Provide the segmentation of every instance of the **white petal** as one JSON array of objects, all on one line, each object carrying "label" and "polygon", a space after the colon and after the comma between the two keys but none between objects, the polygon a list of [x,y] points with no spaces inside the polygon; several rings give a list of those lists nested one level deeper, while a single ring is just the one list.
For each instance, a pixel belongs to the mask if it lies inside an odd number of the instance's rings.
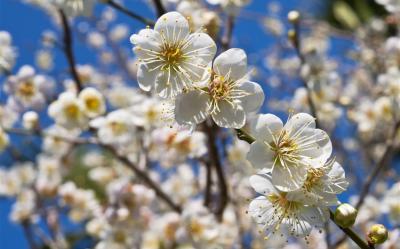
[{"label": "white petal", "polygon": [[276,188],[281,191],[286,192],[293,191],[302,187],[307,176],[307,168],[302,165],[292,165],[288,164],[285,168],[282,165],[276,164],[272,170],[272,182]]},{"label": "white petal", "polygon": [[329,190],[327,189],[326,191],[337,194],[341,193],[346,190],[349,184],[345,177],[345,172],[341,165],[339,163],[335,162],[332,167],[331,171],[329,173],[328,171],[329,182],[330,180]]},{"label": "white petal", "polygon": [[182,125],[185,124],[197,124],[202,122],[206,119],[208,115],[207,111],[208,107],[209,96],[205,93],[198,90],[194,90],[187,93],[182,93],[178,95],[175,101],[175,118],[178,124]]},{"label": "white petal", "polygon": [[[248,210],[249,214],[253,217],[258,224],[262,224],[266,222],[267,222],[270,217],[266,217],[262,215],[259,214],[264,213],[268,213],[272,215],[273,215],[273,210],[272,203],[263,196],[260,196],[250,202]],[[266,212],[263,211],[267,210],[266,211]],[[267,211],[270,210],[270,212]]]},{"label": "white petal", "polygon": [[274,152],[270,150],[270,148],[262,142],[256,140],[255,142],[250,145],[250,149],[248,154],[247,155],[247,160],[251,163],[253,167],[261,169],[264,168],[268,169],[269,171],[272,169],[273,165]]},{"label": "white petal", "polygon": [[280,118],[272,114],[262,114],[257,116],[257,118],[255,122],[252,126],[253,126],[254,134],[256,139],[259,140],[269,143],[273,141],[273,136],[278,136],[281,131],[283,127],[283,124]]},{"label": "white petal", "polygon": [[158,31],[163,38],[169,43],[174,44],[182,40],[189,35],[189,26],[188,22],[184,16],[177,12],[168,12],[160,17],[157,21],[155,25],[154,30]]},{"label": "white petal", "polygon": [[139,85],[142,90],[146,91],[150,91],[155,83],[156,77],[159,72],[158,70],[151,70],[148,65],[141,63],[143,64],[140,64],[138,69],[137,72],[137,80]]},{"label": "white petal", "polygon": [[318,168],[323,166],[331,155],[332,151],[332,144],[330,139],[328,135],[325,131],[318,129],[306,129],[302,134],[306,137],[312,138],[304,142],[308,145],[305,145],[306,149],[302,149],[301,152],[302,155],[309,157],[308,161],[313,167]]},{"label": "white petal", "polygon": [[265,96],[263,91],[260,85],[256,83],[247,81],[243,83],[242,83],[239,88],[240,89],[246,92],[246,96],[242,98],[240,98],[241,103],[242,101],[242,106],[246,113],[253,112],[257,112],[262,105],[264,101]]},{"label": "white petal", "polygon": [[213,69],[219,75],[229,77],[231,80],[236,81],[243,78],[247,72],[247,57],[245,53],[242,49],[233,48],[228,50],[221,54],[215,59]]},{"label": "white petal", "polygon": [[188,56],[191,56],[195,58],[200,58],[204,61],[202,62],[207,65],[214,57],[216,53],[217,48],[215,43],[214,41],[208,34],[204,33],[194,33],[189,35],[188,40],[189,41],[190,41],[188,46],[183,49],[183,53]]},{"label": "white petal", "polygon": [[245,114],[245,113],[242,107],[236,104],[232,105],[229,103],[225,101],[220,101],[219,104],[220,111],[214,114],[212,114],[212,117],[216,124],[221,127],[228,128],[233,128],[237,129],[242,128],[245,124],[246,119]]},{"label": "white petal", "polygon": [[315,118],[310,115],[306,113],[299,113],[294,115],[289,119],[284,128],[288,131],[290,131],[292,135],[302,131],[305,130],[314,129],[315,127]]},{"label": "white petal", "polygon": [[171,70],[169,75],[168,71],[163,71],[157,75],[155,83],[155,88],[156,92],[160,97],[165,98],[175,97],[178,94],[184,89],[185,85],[176,73],[175,71]]},{"label": "white petal", "polygon": [[249,182],[252,187],[256,192],[265,196],[271,193],[276,193],[277,191],[273,185],[270,179],[271,178],[266,175],[258,175],[258,174],[250,177]]},{"label": "white petal", "polygon": [[135,45],[135,47],[133,50],[138,57],[142,59],[148,58],[150,57],[154,57],[154,53],[150,52],[153,51],[159,51],[161,50],[161,46],[160,42],[163,40],[158,32],[151,29],[141,29],[138,34],[133,34],[130,38],[131,43]]}]

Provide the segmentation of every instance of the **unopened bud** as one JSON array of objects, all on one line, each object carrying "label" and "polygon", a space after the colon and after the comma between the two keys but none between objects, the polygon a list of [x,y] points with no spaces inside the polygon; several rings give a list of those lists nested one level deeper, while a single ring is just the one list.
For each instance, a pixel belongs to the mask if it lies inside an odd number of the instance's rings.
[{"label": "unopened bud", "polygon": [[349,204],[345,203],[340,205],[339,205],[336,210],[334,216],[335,223],[344,228],[347,228],[352,226],[355,222],[357,215],[357,210],[352,206]]},{"label": "unopened bud", "polygon": [[30,130],[36,128],[37,128],[38,124],[38,120],[39,118],[37,113],[33,111],[29,111],[25,113],[24,114],[22,118],[23,120],[23,127],[26,129]]},{"label": "unopened bud", "polygon": [[300,18],[300,13],[298,11],[294,10],[290,11],[288,14],[288,18],[289,22],[291,22],[293,24],[297,24],[299,22]]},{"label": "unopened bud", "polygon": [[372,225],[369,230],[367,235],[368,237],[368,242],[373,245],[377,244],[381,244],[385,242],[388,238],[388,231],[384,225],[380,224],[374,224],[376,225]]},{"label": "unopened bud", "polygon": [[294,29],[290,29],[288,32],[288,38],[289,40],[293,45],[296,44],[297,40],[297,34],[295,30]]}]

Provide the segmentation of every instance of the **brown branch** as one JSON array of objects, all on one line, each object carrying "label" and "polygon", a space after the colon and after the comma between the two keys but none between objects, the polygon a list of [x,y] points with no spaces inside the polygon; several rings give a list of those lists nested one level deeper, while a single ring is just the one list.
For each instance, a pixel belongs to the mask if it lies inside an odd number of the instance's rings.
[{"label": "brown branch", "polygon": [[225,51],[229,49],[230,48],[232,39],[234,26],[235,22],[235,16],[231,15],[229,16],[228,16],[225,27],[225,32],[223,37],[222,38],[221,42],[222,50]]},{"label": "brown branch", "polygon": [[215,169],[217,174],[219,191],[220,196],[219,203],[216,210],[215,209],[215,214],[217,218],[221,220],[225,208],[228,203],[229,199],[228,189],[225,177],[223,170],[223,166],[220,160],[218,149],[216,143],[216,134],[218,127],[214,123],[210,124],[206,122],[204,124],[204,129],[207,136],[208,153],[209,153],[210,160]]},{"label": "brown branch", "polygon": [[91,144],[99,146],[111,152],[116,159],[123,163],[133,171],[139,178],[139,179],[144,181],[148,187],[152,188],[155,192],[157,196],[161,198],[170,208],[179,213],[183,212],[182,211],[181,207],[172,201],[172,199],[150,178],[146,172],[142,170],[138,167],[126,157],[119,154],[118,152],[113,146],[101,143],[97,140],[92,137],[90,138],[70,138],[46,133],[42,131],[33,131],[33,132],[23,129],[13,128],[5,129],[6,132],[11,133],[22,135],[30,135],[43,137],[44,136],[51,136],[71,143],[77,145],[87,144]]},{"label": "brown branch", "polygon": [[60,9],[59,8],[59,13],[61,17],[61,21],[63,29],[63,40],[64,44],[63,49],[69,65],[70,74],[71,73],[76,85],[78,91],[81,91],[83,88],[82,83],[77,72],[75,65],[75,58],[73,52],[73,46],[72,33],[70,27],[68,23],[68,20],[64,12]]},{"label": "brown branch", "polygon": [[204,203],[203,201],[204,206],[209,207],[210,207],[212,190],[211,188],[212,186],[212,164],[208,161],[205,162],[206,170],[206,181],[204,197]]},{"label": "brown branch", "polygon": [[146,25],[153,26],[154,26],[154,22],[151,20],[141,16],[126,8],[120,4],[112,0],[106,0],[105,3],[109,5],[111,7],[125,14],[130,17],[139,21]]},{"label": "brown branch", "polygon": [[[294,27],[294,35],[291,40],[297,54],[299,58],[301,63],[301,67],[305,65],[306,64],[306,60],[301,50],[300,26],[299,22],[293,23]],[[316,118],[315,123],[317,128],[320,127],[319,122],[317,115],[317,109],[314,102],[312,98],[312,93],[313,91],[306,80],[302,78],[301,82],[302,81],[303,86],[307,91],[307,99],[308,101],[311,114]]]},{"label": "brown branch", "polygon": [[359,199],[355,207],[358,209],[363,205],[366,196],[369,194],[371,186],[380,173],[390,161],[395,150],[395,142],[394,142],[398,129],[399,131],[400,125],[400,121],[397,121],[394,126],[389,138],[390,139],[387,143],[385,150],[382,156],[371,173],[367,178],[364,184],[360,193]]},{"label": "brown branch", "polygon": [[23,221],[22,224],[23,229],[24,233],[25,236],[28,242],[30,249],[36,249],[38,248],[34,240],[34,237],[32,232],[31,225],[29,221]]},{"label": "brown branch", "polygon": [[[368,243],[367,243],[356,234],[352,229],[348,228],[344,228],[338,225],[337,225],[339,229],[340,229],[356,243],[361,249],[371,249],[374,247],[369,246]],[[330,219],[336,224],[334,220],[334,215],[332,211],[330,210],[329,209]]]},{"label": "brown branch", "polygon": [[166,13],[167,12],[162,3],[161,0],[153,0],[153,2],[156,8],[157,14],[158,18],[159,17]]},{"label": "brown branch", "polygon": [[114,147],[109,145],[101,144],[101,146],[111,152],[119,161],[123,163],[128,167],[142,180],[151,188],[155,191],[156,195],[166,202],[172,209],[178,213],[181,213],[182,211],[181,207],[173,202],[167,194],[148,176],[146,172],[140,169],[126,157],[120,155]]}]

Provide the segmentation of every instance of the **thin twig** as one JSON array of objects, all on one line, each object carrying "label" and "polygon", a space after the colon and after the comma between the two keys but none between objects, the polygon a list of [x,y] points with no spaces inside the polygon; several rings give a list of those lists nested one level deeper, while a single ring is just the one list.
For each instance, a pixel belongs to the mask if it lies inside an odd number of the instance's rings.
[{"label": "thin twig", "polygon": [[120,4],[112,0],[106,0],[106,2],[105,3],[109,5],[111,7],[137,20],[141,22],[146,25],[153,26],[154,26],[154,22],[151,20],[141,16],[126,8]]},{"label": "thin twig", "polygon": [[[372,248],[351,229],[349,228],[344,228],[338,225],[337,225],[339,229],[340,229],[348,236],[362,249],[370,249]],[[336,224],[334,220],[334,215],[332,211],[330,210],[329,209],[330,219]]]},{"label": "thin twig", "polygon": [[[305,65],[306,64],[306,60],[303,54],[302,55],[301,46],[300,27],[299,22],[298,22],[294,24],[294,32],[295,30],[294,36],[292,42],[296,52],[299,58],[301,63],[301,67]],[[320,127],[319,125],[319,121],[317,115],[317,110],[314,102],[312,98],[312,95],[313,91],[306,80],[302,78],[302,83],[304,87],[307,91],[307,99],[308,101],[311,114],[317,119],[315,121],[316,127]]]},{"label": "thin twig", "polygon": [[166,202],[168,205],[170,207],[175,211],[179,213],[183,212],[182,211],[181,207],[173,202],[167,194],[148,176],[146,172],[140,169],[126,157],[120,155],[114,147],[109,145],[101,144],[102,147],[108,150],[121,162],[134,171],[137,176],[142,180],[151,188],[155,191],[156,195]]},{"label": "thin twig", "polygon": [[208,161],[205,162],[206,170],[206,181],[204,197],[204,203],[203,201],[204,206],[209,207],[210,207],[212,190],[212,164]]},{"label": "thin twig", "polygon": [[142,180],[146,183],[148,187],[152,188],[155,192],[157,196],[161,198],[170,208],[179,213],[181,213],[182,210],[180,206],[173,202],[171,198],[148,176],[146,172],[142,170],[138,167],[126,157],[119,154],[118,152],[113,146],[101,143],[96,139],[92,137],[90,138],[70,138],[47,133],[42,131],[30,131],[22,129],[14,128],[5,129],[6,132],[11,133],[22,135],[30,135],[43,137],[44,136],[50,136],[75,144],[91,144],[99,146],[111,152],[115,157],[117,159],[128,167]]},{"label": "thin twig", "polygon": [[225,32],[223,37],[221,41],[222,50],[225,51],[229,49],[231,44],[233,33],[234,26],[235,20],[235,16],[231,15],[229,16],[228,16],[225,27]]},{"label": "thin twig", "polygon": [[159,17],[166,13],[166,10],[163,5],[161,1],[162,0],[153,0],[153,2],[156,8],[157,14],[158,18]]},{"label": "thin twig", "polygon": [[367,178],[364,184],[360,193],[358,201],[355,207],[358,209],[361,207],[364,202],[365,198],[369,193],[372,184],[379,174],[385,167],[389,162],[392,156],[395,149],[395,144],[394,140],[398,131],[400,127],[400,121],[399,121],[395,123],[395,124],[389,138],[390,139],[387,143],[385,150],[382,156],[371,173]]},{"label": "thin twig", "polygon": [[68,20],[63,10],[59,9],[59,13],[61,17],[62,24],[63,30],[64,52],[68,62],[69,66],[70,73],[71,73],[76,85],[78,91],[81,91],[83,88],[82,83],[77,72],[75,65],[75,58],[73,52],[73,46],[72,33],[70,27],[68,23]]},{"label": "thin twig", "polygon": [[25,236],[28,242],[30,248],[33,249],[37,249],[36,243],[35,243],[33,235],[29,221],[24,221],[22,224],[23,229],[24,233]]},{"label": "thin twig", "polygon": [[218,129],[214,123],[210,124],[205,121],[204,126],[205,133],[207,134],[207,139],[208,151],[210,159],[216,171],[218,180],[219,192],[220,196],[219,200],[219,204],[215,212],[218,219],[221,220],[225,208],[228,203],[229,199],[228,189],[223,169],[222,163],[221,163],[216,143],[216,132]]}]

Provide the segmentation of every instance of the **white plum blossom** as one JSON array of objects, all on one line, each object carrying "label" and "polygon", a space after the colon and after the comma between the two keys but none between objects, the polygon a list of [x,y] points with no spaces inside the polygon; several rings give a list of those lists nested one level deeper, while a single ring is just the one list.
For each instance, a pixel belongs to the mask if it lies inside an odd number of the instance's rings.
[{"label": "white plum blossom", "polygon": [[345,179],[345,173],[341,165],[332,159],[326,162],[322,167],[316,168],[309,168],[307,171],[307,177],[305,181],[303,186],[298,190],[293,191],[293,195],[294,194],[301,196],[311,204],[331,206],[339,204],[336,195],[341,193],[345,191],[350,183]]},{"label": "white plum blossom", "polygon": [[264,100],[264,94],[261,86],[248,80],[247,57],[244,51],[234,47],[219,55],[214,61],[210,79],[204,87],[199,86],[191,90],[190,89],[177,96],[175,103],[175,118],[178,124],[185,124],[194,125],[202,122],[210,115],[218,126],[228,128],[242,128],[245,123],[247,114],[258,111]]},{"label": "white plum blossom", "polygon": [[331,155],[332,149],[332,145],[328,135],[325,131],[315,128],[315,120],[311,115],[304,113],[292,115],[284,126],[279,117],[271,114],[263,114],[259,116],[255,123],[254,137],[256,137],[256,141],[252,143],[247,158],[253,166],[260,169],[264,168],[271,172],[272,176],[272,182],[276,188],[282,191],[292,191],[300,188],[304,183],[307,177],[307,173],[310,168],[321,168]]},{"label": "white plum blossom", "polygon": [[245,7],[251,0],[206,0],[211,4],[216,5],[220,5],[228,14],[233,15],[237,15],[241,8]]},{"label": "white plum blossom", "polygon": [[130,39],[135,46],[133,50],[139,59],[139,65],[137,73],[137,78],[140,88],[146,91],[154,90],[160,96],[164,98],[175,96],[184,90],[192,87],[193,83],[201,80],[207,72],[207,68],[216,52],[216,46],[214,41],[205,33],[190,33],[189,23],[182,15],[177,12],[169,12],[160,17],[155,24],[154,29],[143,29],[137,34],[132,35]]},{"label": "white plum blossom", "polygon": [[63,10],[67,16],[72,16],[72,17],[81,15],[85,16],[89,16],[92,15],[93,6],[95,2],[95,0],[50,0],[57,6]]},{"label": "white plum blossom", "polygon": [[17,57],[16,50],[12,45],[12,38],[10,34],[6,31],[0,31],[0,74],[4,71],[10,72],[15,63],[16,55]]},{"label": "white plum blossom", "polygon": [[400,1],[396,0],[375,0],[375,2],[384,6],[386,10],[392,13],[399,13],[400,11]]},{"label": "white plum blossom", "polygon": [[46,99],[49,95],[54,87],[54,83],[52,79],[43,75],[37,75],[34,68],[28,65],[25,65],[21,67],[16,75],[12,75],[8,77],[5,85],[5,89],[11,96],[15,100],[17,105],[21,106],[24,108],[33,108],[38,109],[42,107],[45,103]]},{"label": "white plum blossom", "polygon": [[316,205],[312,205],[295,194],[291,193],[280,192],[273,184],[269,175],[261,174],[250,176],[250,183],[254,190],[262,195],[251,201],[248,212],[260,226],[261,233],[265,233],[266,240],[272,234],[279,232],[283,233],[287,233],[293,236],[300,237],[304,237],[308,236],[313,228],[317,228],[321,229],[324,225],[324,222],[328,219],[329,215],[326,208],[322,208]]},{"label": "white plum blossom", "polygon": [[88,118],[85,112],[85,105],[74,93],[70,92],[64,92],[59,96],[57,100],[50,104],[48,111],[49,116],[55,120],[55,123],[67,129],[85,129],[88,124]]},{"label": "white plum blossom", "polygon": [[97,89],[90,87],[88,87],[84,89],[79,93],[78,97],[83,103],[83,108],[85,113],[89,118],[93,118],[103,114],[105,113],[106,109],[105,101],[103,96]]},{"label": "white plum blossom", "polygon": [[134,133],[135,129],[132,117],[128,111],[121,109],[110,113],[105,117],[100,117],[95,119],[90,122],[90,125],[98,130],[98,136],[100,140],[104,143],[109,144],[125,144],[131,141],[134,137]]},{"label": "white plum blossom", "polygon": [[384,207],[384,211],[389,214],[390,220],[391,223],[396,226],[400,225],[400,182],[397,182],[388,190],[385,196],[383,201]]}]

